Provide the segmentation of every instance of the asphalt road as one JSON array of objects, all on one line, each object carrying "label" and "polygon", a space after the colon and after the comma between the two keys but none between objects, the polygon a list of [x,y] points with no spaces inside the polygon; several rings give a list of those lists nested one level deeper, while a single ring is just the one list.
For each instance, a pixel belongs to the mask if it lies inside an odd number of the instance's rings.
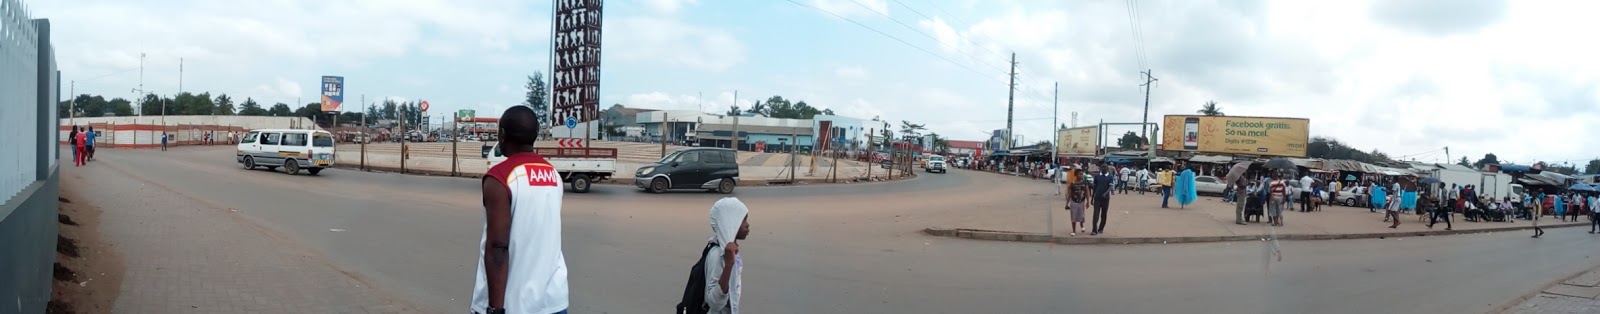
[{"label": "asphalt road", "polygon": [[[980,241],[924,236],[918,231],[943,215],[982,215],[972,209],[1020,193],[1044,189],[1040,184],[993,175],[954,171],[902,182],[782,187],[741,187],[733,194],[750,204],[752,233],[742,246],[746,256],[744,308],[757,313],[867,312],[872,313],[1165,313],[1482,313],[1562,277],[1600,266],[1598,237],[1573,228],[1551,230],[1544,239],[1530,239],[1526,232],[1397,239],[1283,242],[1284,261],[1266,264],[1262,242],[1173,245],[1076,246]],[[392,295],[435,313],[465,310],[483,221],[476,180],[333,170],[314,176],[243,170],[233,160],[231,147],[187,148],[168,150],[103,150],[98,164],[121,168],[221,208],[233,208],[256,223],[280,233]],[[697,193],[646,194],[626,186],[596,185],[593,194],[568,193],[563,214],[564,247],[570,270],[572,312],[639,313],[670,311],[710,229],[706,221],[709,204],[724,195]]]}]

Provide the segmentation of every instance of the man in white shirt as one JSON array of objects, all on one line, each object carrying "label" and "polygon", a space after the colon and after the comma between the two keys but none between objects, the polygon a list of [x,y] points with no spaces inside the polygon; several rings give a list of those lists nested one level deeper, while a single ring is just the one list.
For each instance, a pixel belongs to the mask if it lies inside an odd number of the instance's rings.
[{"label": "man in white shirt", "polygon": [[1151,174],[1147,168],[1140,168],[1136,173],[1136,177],[1138,181],[1138,189],[1137,194],[1141,195],[1145,194],[1145,193],[1148,188],[1149,181],[1151,180]]},{"label": "man in white shirt", "polygon": [[1308,173],[1300,179],[1300,185],[1299,189],[1301,206],[1301,212],[1309,212],[1313,209],[1312,200],[1313,186],[1316,180]]},{"label": "man in white shirt", "polygon": [[534,142],[539,134],[538,117],[530,107],[514,106],[504,113],[500,120],[501,148],[507,159],[491,167],[482,179],[483,205],[485,209],[485,225],[480,246],[480,254],[470,306],[472,312],[484,314],[524,313],[567,313],[568,303],[567,271],[561,247],[561,214],[563,188],[559,175],[548,161],[533,152]]}]

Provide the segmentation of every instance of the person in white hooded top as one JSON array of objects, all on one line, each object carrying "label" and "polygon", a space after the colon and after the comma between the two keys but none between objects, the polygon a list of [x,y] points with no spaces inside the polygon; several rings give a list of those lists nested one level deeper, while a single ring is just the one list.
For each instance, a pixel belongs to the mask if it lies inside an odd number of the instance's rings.
[{"label": "person in white hooded top", "polygon": [[738,198],[728,197],[719,200],[711,206],[709,220],[713,235],[710,240],[723,249],[707,252],[704,263],[706,283],[705,301],[709,306],[707,313],[738,313],[741,285],[742,260],[739,255],[739,240],[745,239],[749,235],[748,208]]}]

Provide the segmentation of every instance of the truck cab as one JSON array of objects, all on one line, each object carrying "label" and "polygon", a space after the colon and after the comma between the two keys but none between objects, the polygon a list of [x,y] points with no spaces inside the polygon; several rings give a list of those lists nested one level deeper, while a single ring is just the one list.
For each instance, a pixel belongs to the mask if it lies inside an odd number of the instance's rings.
[{"label": "truck cab", "polygon": [[[603,182],[609,180],[615,172],[617,153],[616,149],[606,148],[560,148],[536,147],[533,152],[548,160],[571,190],[578,193],[588,193],[593,182]],[[488,165],[492,166],[507,159],[501,150],[498,142],[484,145],[483,153]]]}]

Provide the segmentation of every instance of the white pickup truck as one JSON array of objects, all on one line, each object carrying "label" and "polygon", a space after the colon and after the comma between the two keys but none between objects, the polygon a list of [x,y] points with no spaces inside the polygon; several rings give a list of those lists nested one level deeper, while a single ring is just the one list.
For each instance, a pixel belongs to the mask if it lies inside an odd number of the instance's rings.
[{"label": "white pickup truck", "polygon": [[[617,150],[610,148],[562,148],[536,147],[535,152],[550,162],[570,188],[576,193],[586,193],[590,190],[592,182],[603,182],[609,180],[616,171]],[[491,167],[495,164],[507,159],[501,152],[498,142],[485,145],[483,156]]]}]

